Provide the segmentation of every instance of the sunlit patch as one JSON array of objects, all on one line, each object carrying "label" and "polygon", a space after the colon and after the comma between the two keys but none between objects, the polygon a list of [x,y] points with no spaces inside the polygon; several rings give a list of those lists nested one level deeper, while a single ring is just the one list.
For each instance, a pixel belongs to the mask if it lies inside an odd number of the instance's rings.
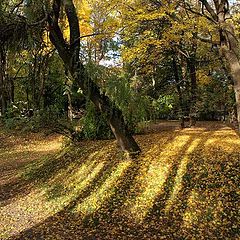
[{"label": "sunlit patch", "polygon": [[207,231],[211,232],[218,231],[220,226],[223,224],[223,218],[224,206],[222,200],[221,194],[222,189],[218,189],[219,191],[212,191],[205,189],[201,190],[193,189],[188,199],[187,206],[186,210],[183,216],[183,228],[190,230],[196,228],[201,229],[201,231]]},{"label": "sunlit patch", "polygon": [[[20,198],[10,204],[0,208],[0,223],[1,235],[9,236],[14,235],[26,229],[39,223],[58,212],[70,203],[70,201],[77,197],[79,193],[88,186],[95,177],[104,166],[104,162],[98,164],[92,171],[79,181],[76,175],[72,176],[72,183],[66,187],[67,186],[63,186],[63,190],[67,192],[67,187],[72,189],[68,193],[64,192],[59,196],[55,197],[54,195],[52,201],[47,201],[46,197],[50,194],[46,191],[51,191],[50,186],[46,190],[45,188],[40,191],[34,191],[22,198]],[[85,165],[76,173],[79,174],[85,170],[87,171],[88,167]],[[20,217],[17,216],[24,216],[24,219]]]},{"label": "sunlit patch", "polygon": [[[70,167],[66,174],[66,178],[64,179],[63,180],[65,185],[69,187],[76,185],[76,184],[81,182],[87,175],[88,177],[89,172],[93,170],[93,166],[96,165],[96,160],[89,161],[89,160],[85,163],[84,163],[79,167],[76,166],[76,163],[75,165]],[[60,177],[58,178],[63,178],[63,174],[62,174],[58,176]],[[98,164],[98,166],[104,164],[104,162],[100,163],[102,164]],[[55,182],[58,179],[54,179]],[[76,168],[74,172],[74,167]],[[64,173],[64,170],[63,171]]]},{"label": "sunlit patch", "polygon": [[[11,163],[26,161],[27,157],[33,162],[24,167],[24,171],[28,170],[34,178],[23,178],[32,184],[23,186],[23,191],[19,194],[15,187],[10,194],[0,204],[0,240],[17,235],[23,240],[31,232],[32,238],[36,238],[36,233],[47,239],[53,239],[62,238],[57,234],[69,231],[75,237],[71,239],[78,239],[79,228],[95,234],[96,229],[95,220],[96,220],[102,235],[106,233],[106,238],[111,239],[131,239],[130,235],[126,236],[124,234],[135,233],[137,224],[139,232],[146,233],[146,239],[154,239],[152,232],[161,231],[164,235],[176,239],[170,235],[179,230],[179,238],[212,239],[217,236],[222,239],[227,239],[228,233],[233,233],[237,231],[238,223],[235,217],[238,209],[237,201],[239,162],[240,140],[233,130],[226,129],[215,126],[217,130],[211,129],[212,125],[205,128],[197,128],[162,132],[135,136],[143,151],[138,158],[131,161],[123,161],[123,156],[116,151],[114,141],[96,141],[82,142],[77,146],[66,148],[59,154],[49,158],[43,157],[54,152],[57,145],[45,148],[32,145],[28,142],[31,147],[17,148],[17,144],[12,148],[0,152],[1,164],[11,167],[2,173],[0,180],[2,184],[8,180],[10,185],[21,179],[13,178],[17,167]],[[32,146],[44,152],[31,151]],[[96,232],[96,238],[101,239]],[[22,167],[17,168],[22,171]],[[186,236],[181,236],[182,232]]]},{"label": "sunlit patch", "polygon": [[116,184],[118,179],[121,178],[127,168],[130,166],[131,162],[129,161],[125,161],[120,163],[119,163],[117,167],[106,180],[101,187],[97,189],[88,197],[80,204],[77,206],[76,211],[80,213],[81,213],[82,216],[87,216],[85,215],[91,214],[101,207],[101,206],[104,202],[106,200],[111,197],[114,193],[115,188],[117,184]]},{"label": "sunlit patch", "polygon": [[56,135],[54,138],[46,140],[32,140],[29,142],[25,142],[25,139],[22,139],[22,141],[20,143],[13,146],[12,147],[13,152],[17,153],[26,152],[43,152],[50,151],[48,152],[60,150],[59,149],[62,147],[62,137],[60,136],[56,137]]},{"label": "sunlit patch", "polygon": [[190,138],[189,136],[177,136],[173,142],[171,142],[165,146],[165,150],[158,155],[153,157],[157,157],[156,158],[149,167],[145,174],[139,177],[140,183],[140,189],[144,189],[136,198],[134,202],[130,203],[130,213],[136,220],[141,222],[145,217],[149,209],[153,206],[155,198],[163,191],[163,185],[167,178],[170,170],[174,161],[176,157]]},{"label": "sunlit patch", "polygon": [[214,152],[217,147],[219,152],[219,150],[230,153],[234,151],[235,150],[240,148],[240,142],[238,137],[236,136],[231,136],[233,137],[226,135],[220,136],[216,136],[215,134],[205,142],[204,145],[208,151],[210,149],[215,149]]},{"label": "sunlit patch", "polygon": [[176,200],[178,194],[182,187],[182,181],[183,177],[187,170],[187,164],[189,163],[190,157],[189,155],[197,148],[201,139],[195,139],[191,144],[184,155],[184,156],[181,161],[180,165],[178,169],[176,177],[175,176],[174,187],[172,193],[170,197],[167,201],[166,203],[165,212],[168,212]]},{"label": "sunlit patch", "polygon": [[51,151],[55,151],[60,149],[62,145],[61,141],[52,141],[51,143],[47,143],[35,142],[34,144],[30,144],[26,146],[21,146],[21,145],[15,148],[15,152],[19,152],[18,153],[26,151],[33,152],[42,152]]},{"label": "sunlit patch", "polygon": [[[80,182],[88,175],[89,171],[92,171],[92,167],[97,164],[98,160],[98,158],[103,156],[104,152],[102,153],[98,151],[91,153],[87,158],[87,159],[84,163],[83,162],[79,168],[78,165],[78,161],[76,161],[69,165],[67,169],[60,169],[58,172],[58,173],[53,180],[53,182],[55,182],[59,180],[64,182],[65,185],[70,187],[71,186],[76,185],[75,181],[77,180],[78,184]],[[100,165],[104,164],[104,160],[103,162],[102,160]]]},{"label": "sunlit patch", "polygon": [[[84,190],[93,180],[96,176],[101,170],[104,166],[104,162],[102,162],[98,164],[97,165],[93,170],[91,167],[91,166],[87,168],[85,173],[83,173],[84,169],[82,169],[82,176],[76,175],[74,176],[67,186],[71,191],[68,195],[75,197],[77,195],[75,194],[80,194],[82,190]],[[79,171],[78,174],[80,173]],[[77,177],[79,176],[80,178]],[[92,163],[91,165],[93,165]]]},{"label": "sunlit patch", "polygon": [[193,225],[197,222],[198,218],[197,209],[195,208],[198,201],[198,197],[199,197],[197,192],[196,191],[192,191],[190,196],[188,200],[188,207],[185,213],[184,214],[183,219],[184,223],[184,227],[190,228]]},{"label": "sunlit patch", "polygon": [[240,146],[240,142],[239,138],[231,139],[233,138],[229,139],[225,139],[224,142],[226,142],[226,143],[235,145]]},{"label": "sunlit patch", "polygon": [[217,136],[232,137],[236,137],[238,136],[236,132],[234,132],[231,128],[227,127],[223,127],[225,128],[222,128],[214,132],[213,136],[215,137]]}]

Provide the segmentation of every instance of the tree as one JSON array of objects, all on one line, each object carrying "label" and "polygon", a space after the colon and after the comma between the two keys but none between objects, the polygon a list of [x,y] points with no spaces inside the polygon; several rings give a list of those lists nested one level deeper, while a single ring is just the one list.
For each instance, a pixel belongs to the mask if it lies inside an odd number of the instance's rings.
[{"label": "tree", "polygon": [[[124,13],[125,19],[125,37],[126,41],[125,48],[125,60],[136,66],[135,70],[149,76],[149,80],[154,78],[154,86],[159,85],[155,82],[161,81],[162,76],[157,73],[159,68],[164,68],[164,63],[166,63],[171,55],[171,65],[170,63],[171,72],[170,76],[166,77],[166,81],[170,83],[169,78],[174,78],[177,92],[179,96],[179,116],[182,121],[184,116],[189,115],[190,121],[190,126],[194,126],[196,122],[197,108],[196,110],[197,96],[197,81],[196,74],[198,66],[198,54],[199,42],[196,36],[201,27],[200,21],[192,14],[187,14],[185,10],[179,7],[178,1],[174,2],[170,1],[154,1],[150,0],[144,3],[140,0],[127,5]],[[182,93],[184,81],[186,86],[185,91],[188,91],[189,98],[188,101],[188,106],[183,106]],[[181,64],[180,68],[184,69],[185,75],[179,76],[178,64]],[[165,76],[167,71],[165,69]],[[142,70],[136,70],[137,68]]]},{"label": "tree", "polygon": [[1,113],[3,116],[6,112],[8,106],[14,99],[14,95],[13,93],[14,89],[14,85],[12,79],[7,75],[8,59],[8,55],[9,49],[20,45],[25,37],[23,33],[25,29],[25,25],[20,19],[17,13],[17,8],[20,6],[16,5],[15,7],[10,7],[6,1],[1,1],[0,6],[0,33],[1,31],[0,40],[0,101]]},{"label": "tree", "polygon": [[185,7],[190,11],[198,15],[204,16],[208,19],[210,24],[215,26],[215,29],[218,33],[218,39],[215,41],[213,41],[210,34],[210,38],[202,38],[200,35],[199,37],[202,41],[209,42],[218,46],[220,55],[224,58],[228,66],[230,74],[233,80],[237,111],[238,127],[240,131],[240,64],[238,50],[239,52],[238,39],[235,31],[235,27],[233,21],[230,9],[230,1],[226,0],[215,0],[211,1],[207,0],[199,0],[198,2],[202,4],[202,11],[198,11],[193,8],[192,1],[185,1]]},{"label": "tree", "polygon": [[[75,7],[72,0],[54,0],[52,7],[52,11],[48,14],[48,20],[50,35],[50,39],[56,48],[66,67],[71,74],[73,78],[78,84],[82,91],[85,96],[88,96],[91,101],[95,104],[96,108],[104,114],[122,150],[132,154],[140,152],[140,149],[136,142],[129,132],[124,120],[122,113],[110,99],[103,93],[101,91],[99,87],[91,78],[88,74],[83,64],[80,60],[80,36],[79,22],[76,11]],[[68,44],[63,37],[63,33],[59,25],[59,21],[61,9],[65,9],[64,10],[66,14],[69,26],[70,32],[70,40]]]}]

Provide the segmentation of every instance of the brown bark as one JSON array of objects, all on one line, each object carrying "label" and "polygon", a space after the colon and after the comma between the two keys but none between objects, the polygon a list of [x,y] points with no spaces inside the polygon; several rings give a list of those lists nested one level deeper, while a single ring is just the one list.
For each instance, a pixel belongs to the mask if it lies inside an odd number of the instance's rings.
[{"label": "brown bark", "polygon": [[[52,13],[48,16],[48,21],[50,29],[50,38],[52,42],[55,46],[66,67],[83,92],[84,95],[89,97],[90,99],[95,105],[98,110],[104,114],[115,136],[118,143],[122,150],[131,154],[140,152],[140,148],[132,136],[130,135],[124,120],[122,113],[108,97],[103,93],[101,93],[100,88],[96,84],[89,76],[86,72],[84,67],[79,57],[80,47],[80,36],[79,23],[74,5],[72,0],[66,0],[62,1],[58,0],[55,0],[53,4],[53,9]],[[63,37],[63,35],[58,23],[60,10],[63,5],[67,16],[69,24],[70,30],[70,44],[66,43]]]},{"label": "brown bark", "polygon": [[4,115],[6,113],[8,101],[7,103],[6,81],[6,49],[5,51],[4,47],[3,45],[0,49],[0,83],[0,91],[1,109],[1,114]]},{"label": "brown bark", "polygon": [[240,132],[240,65],[239,61],[234,53],[227,49],[222,49],[222,51],[223,55],[228,62],[229,67],[232,77],[234,81],[234,88],[236,104],[238,127]]},{"label": "brown bark", "polygon": [[173,68],[176,85],[176,88],[178,93],[179,103],[180,117],[179,121],[180,119],[180,124],[181,128],[184,128],[185,127],[184,114],[184,106],[182,92],[180,85],[180,81],[181,81],[180,79],[178,67],[177,61],[175,57],[173,57]]},{"label": "brown bark", "polygon": [[234,92],[235,92],[236,108],[237,112],[238,128],[240,132],[240,64],[237,52],[238,52],[238,44],[236,38],[236,37],[233,26],[232,27],[230,23],[225,31],[221,31],[220,34],[220,52],[222,55],[226,60],[227,61],[231,76],[233,80]]},{"label": "brown bark", "polygon": [[190,127],[195,126],[196,124],[196,111],[197,93],[197,83],[196,72],[195,59],[189,59],[188,62],[189,71],[191,83],[191,99],[190,116]]},{"label": "brown bark", "polygon": [[239,132],[240,130],[240,63],[239,59],[238,54],[239,49],[237,35],[236,37],[234,26],[231,20],[229,2],[230,1],[226,0],[214,1],[214,9],[210,7],[210,5],[207,0],[199,0],[203,5],[206,9],[216,24],[219,30],[220,41],[219,44],[220,53],[226,61],[228,65],[230,73],[234,83],[234,88],[236,103],[237,114],[238,124]]}]

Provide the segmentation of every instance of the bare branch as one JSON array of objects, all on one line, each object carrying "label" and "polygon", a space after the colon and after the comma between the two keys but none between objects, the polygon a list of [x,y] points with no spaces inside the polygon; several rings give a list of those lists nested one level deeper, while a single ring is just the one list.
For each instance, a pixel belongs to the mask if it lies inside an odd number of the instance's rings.
[{"label": "bare branch", "polygon": [[22,0],[14,6],[10,12],[11,15],[17,8],[18,8],[23,4],[24,0]]},{"label": "bare branch", "polygon": [[215,24],[217,24],[217,21],[213,18],[203,13],[203,9],[202,8],[202,13],[198,11],[195,11],[189,4],[185,2],[183,7],[188,11],[194,14],[199,16],[204,17]]},{"label": "bare branch", "polygon": [[217,22],[218,21],[218,17],[216,13],[212,7],[210,5],[207,0],[198,0],[204,5],[206,9],[214,20]]}]

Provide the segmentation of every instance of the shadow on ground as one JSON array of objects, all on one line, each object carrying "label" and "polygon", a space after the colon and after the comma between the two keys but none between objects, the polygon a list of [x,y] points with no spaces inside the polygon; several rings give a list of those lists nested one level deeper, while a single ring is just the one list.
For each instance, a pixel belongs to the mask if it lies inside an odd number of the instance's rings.
[{"label": "shadow on ground", "polygon": [[[240,139],[234,131],[221,124],[211,123],[215,125],[206,124],[194,129],[177,130],[172,128],[159,132],[155,128],[151,134],[137,136],[138,140],[144,152],[136,159],[130,160],[116,150],[115,144],[111,141],[85,142],[78,146],[71,147],[57,157],[45,159],[29,165],[22,176],[21,195],[15,189],[16,195],[3,199],[2,215],[20,198],[30,193],[34,190],[42,194],[32,193],[31,203],[42,197],[42,204],[47,206],[42,213],[42,218],[34,215],[35,210],[26,218],[24,210],[19,221],[26,221],[26,225],[15,224],[15,230],[10,230],[5,227],[5,239],[121,239],[239,239],[239,200],[238,196],[240,148]],[[7,192],[11,185],[7,185],[3,190]],[[14,218],[14,212],[7,215]],[[30,189],[24,192],[24,186]],[[31,218],[30,223],[27,218]]]}]

